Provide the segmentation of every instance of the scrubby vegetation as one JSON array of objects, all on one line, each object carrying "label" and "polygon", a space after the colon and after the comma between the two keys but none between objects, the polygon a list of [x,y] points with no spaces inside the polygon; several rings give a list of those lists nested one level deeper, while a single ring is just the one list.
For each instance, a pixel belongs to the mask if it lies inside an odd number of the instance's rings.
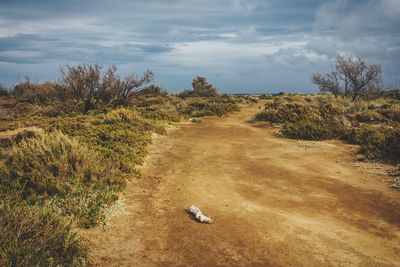
[{"label": "scrubby vegetation", "polygon": [[267,102],[262,111],[254,116],[253,121],[265,121],[281,125],[281,133],[285,136],[290,138],[310,140],[323,140],[337,138],[352,144],[356,144],[360,146],[359,152],[367,159],[382,161],[395,164],[400,164],[400,127],[398,115],[400,112],[400,102],[397,98],[383,97],[377,98],[373,100],[354,101],[343,98],[336,98],[331,95],[283,95],[275,97]]},{"label": "scrubby vegetation", "polygon": [[35,137],[24,139],[19,143],[15,144],[4,156],[4,160],[0,170],[2,195],[9,199],[14,199],[34,205],[44,203],[49,203],[63,215],[76,218],[76,222],[83,227],[94,226],[100,219],[101,209],[112,202],[116,197],[114,192],[118,182],[111,180],[115,175],[111,166],[101,163],[98,155],[83,143],[77,141],[58,131],[48,133],[38,133]]},{"label": "scrubby vegetation", "polygon": [[28,80],[19,84],[10,91],[1,86],[0,106],[0,225],[2,229],[0,236],[0,265],[25,266],[76,266],[85,265],[88,261],[88,248],[76,232],[77,227],[89,228],[102,223],[105,218],[105,210],[117,200],[119,192],[124,189],[127,181],[139,175],[136,167],[142,163],[147,152],[152,133],[165,134],[167,125],[194,117],[213,115],[220,116],[239,109],[239,103],[248,102],[246,98],[218,95],[214,87],[200,78],[194,87],[194,93],[187,97],[170,94],[155,85],[146,85],[154,79],[150,70],[139,76],[132,74],[123,79],[118,76],[116,67],[110,67],[104,71],[97,65],[78,65],[64,68],[59,82],[34,83]]},{"label": "scrubby vegetation", "polygon": [[88,257],[88,249],[82,242],[73,227],[72,221],[66,217],[54,212],[52,208],[40,206],[29,206],[20,204],[12,205],[3,203],[0,207],[0,266],[82,266],[86,265]]}]

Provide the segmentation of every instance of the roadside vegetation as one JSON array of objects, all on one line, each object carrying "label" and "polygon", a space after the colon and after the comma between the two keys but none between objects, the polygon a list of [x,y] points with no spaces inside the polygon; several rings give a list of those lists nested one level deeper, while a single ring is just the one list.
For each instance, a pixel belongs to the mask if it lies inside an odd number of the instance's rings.
[{"label": "roadside vegetation", "polygon": [[[278,125],[283,136],[296,139],[313,140],[341,139],[348,143],[359,145],[359,152],[365,159],[379,161],[397,165],[400,171],[400,89],[382,90],[381,72],[379,66],[373,65],[367,65],[363,59],[351,57],[339,56],[337,60],[337,65],[331,73],[325,75],[315,74],[311,80],[320,86],[322,94],[310,95],[288,94],[280,94],[270,98],[260,112],[254,116],[253,121],[265,121]],[[395,179],[394,188],[400,189],[399,179]]]},{"label": "roadside vegetation", "polygon": [[166,134],[166,126],[195,117],[213,115],[220,116],[240,109],[238,104],[255,100],[242,97],[220,96],[215,87],[207,82],[205,78],[197,77],[193,82],[193,90],[186,90],[178,95],[170,94],[152,83],[154,75],[150,70],[140,75],[133,74],[121,79],[114,66],[104,70],[98,65],[80,65],[63,67],[60,82],[35,83],[27,80],[10,89],[0,86],[0,228],[0,266],[83,266],[89,262],[89,249],[78,233],[78,228],[88,228],[103,224],[106,210],[115,203],[128,180],[140,176],[137,166],[143,163],[152,134]]}]

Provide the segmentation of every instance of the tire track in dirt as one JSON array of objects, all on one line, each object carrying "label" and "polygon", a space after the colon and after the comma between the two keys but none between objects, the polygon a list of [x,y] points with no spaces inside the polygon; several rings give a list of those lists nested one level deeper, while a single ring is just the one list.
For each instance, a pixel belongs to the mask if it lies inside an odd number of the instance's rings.
[{"label": "tire track in dirt", "polygon": [[[143,178],[131,182],[124,193],[125,213],[111,219],[111,229],[107,231],[96,229],[89,230],[87,234],[92,246],[95,266],[215,266],[289,266],[400,266],[397,259],[400,252],[400,194],[388,188],[384,177],[368,173],[355,165],[355,147],[333,141],[318,143],[310,147],[303,146],[301,142],[278,137],[275,129],[257,128],[247,122],[248,118],[257,112],[259,104],[254,104],[243,108],[240,112],[221,118],[211,117],[198,124],[182,124],[167,135],[156,138],[143,168]],[[184,210],[194,203],[214,219],[214,225],[195,223]]]}]

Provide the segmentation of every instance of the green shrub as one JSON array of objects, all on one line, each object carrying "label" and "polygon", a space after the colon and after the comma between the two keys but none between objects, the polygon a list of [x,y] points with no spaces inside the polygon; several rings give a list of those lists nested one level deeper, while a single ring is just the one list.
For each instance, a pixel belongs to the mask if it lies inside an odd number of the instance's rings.
[{"label": "green shrub", "polygon": [[12,147],[14,144],[19,143],[23,140],[27,138],[37,137],[38,136],[43,133],[43,130],[39,128],[34,127],[30,127],[28,128],[24,128],[20,129],[17,131],[12,131],[6,132],[1,135],[0,136],[0,147],[3,149]]},{"label": "green shrub", "polygon": [[382,128],[367,126],[361,126],[363,127],[349,129],[346,136],[346,140],[351,143],[360,145],[360,152],[366,156],[366,158],[371,159],[386,160],[396,162],[400,162],[400,128]]},{"label": "green shrub", "polygon": [[324,120],[301,120],[296,122],[291,122],[283,124],[281,131],[283,135],[287,137],[296,139],[313,140],[322,140],[331,139],[337,136],[331,125],[331,122]]},{"label": "green shrub", "polygon": [[382,97],[391,98],[391,99],[400,100],[400,89],[391,89],[383,91],[380,93]]},{"label": "green shrub", "polygon": [[143,108],[139,110],[141,112],[141,116],[148,119],[161,121],[172,122],[178,122],[181,120],[181,116],[178,112],[174,107],[162,107],[153,106],[149,107]]},{"label": "green shrub", "polygon": [[268,110],[264,110],[258,113],[253,117],[252,121],[266,121],[274,123],[280,123],[283,121],[279,118],[277,110],[269,109]]},{"label": "green shrub", "polygon": [[239,111],[239,107],[237,103],[231,98],[216,97],[211,99],[205,98],[191,98],[186,105],[182,108],[180,110],[181,113],[186,114],[192,117],[212,116],[214,115],[221,116],[230,112]]},{"label": "green shrub", "polygon": [[355,117],[358,122],[380,122],[385,121],[385,119],[382,115],[375,111],[368,111],[364,112],[359,112],[355,114]]},{"label": "green shrub", "polygon": [[30,207],[20,204],[1,204],[0,209],[0,266],[83,266],[87,264],[88,252],[87,246],[80,241],[77,233],[72,230],[72,225],[70,220],[51,211],[52,209],[35,206]]},{"label": "green shrub", "polygon": [[22,199],[31,204],[50,202],[64,214],[75,216],[81,226],[88,227],[92,226],[102,219],[102,208],[116,199],[114,189],[119,187],[121,182],[113,180],[113,169],[100,162],[97,154],[85,145],[59,132],[44,133],[35,138],[25,139],[13,146],[5,156],[4,162],[0,170],[0,185],[4,195],[10,195],[15,199]]},{"label": "green shrub", "polygon": [[166,133],[163,125],[141,117],[140,113],[126,108],[118,108],[120,109],[109,110],[104,113],[103,111],[98,114],[91,114],[57,117],[51,117],[35,116],[20,123],[14,127],[29,126],[33,125],[42,127],[48,131],[59,130],[83,143],[85,143],[101,155],[101,158],[108,162],[112,162],[113,165],[122,172],[117,176],[123,176],[135,172],[135,167],[142,162],[147,152],[147,146],[151,141],[151,132],[156,132],[162,134]]},{"label": "green shrub", "polygon": [[255,115],[252,121],[268,121],[274,123],[294,123],[299,121],[303,121],[311,119],[316,120],[320,119],[325,120],[343,114],[342,110],[334,106],[323,98],[304,100],[307,98],[292,97],[294,98],[286,96],[274,98],[274,101],[266,103],[264,110]]},{"label": "green shrub", "polygon": [[391,121],[398,122],[400,122],[400,109],[383,109],[378,111],[383,117]]}]

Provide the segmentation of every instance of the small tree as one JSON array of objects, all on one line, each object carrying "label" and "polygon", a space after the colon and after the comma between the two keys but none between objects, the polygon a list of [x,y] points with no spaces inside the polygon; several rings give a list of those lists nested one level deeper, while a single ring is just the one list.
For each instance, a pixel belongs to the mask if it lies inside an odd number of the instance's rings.
[{"label": "small tree", "polygon": [[336,97],[340,96],[349,98],[353,101],[360,99],[368,98],[382,90],[382,71],[380,65],[368,65],[363,58],[350,56],[338,55],[336,59],[336,65],[330,73],[326,74],[314,74],[312,77],[312,82],[319,86],[321,92],[330,92]]},{"label": "small tree", "polygon": [[192,84],[193,90],[193,94],[197,96],[209,97],[213,97],[218,96],[218,93],[216,87],[213,85],[208,83],[206,79],[203,77],[202,77],[199,76],[194,79],[193,78]]}]

